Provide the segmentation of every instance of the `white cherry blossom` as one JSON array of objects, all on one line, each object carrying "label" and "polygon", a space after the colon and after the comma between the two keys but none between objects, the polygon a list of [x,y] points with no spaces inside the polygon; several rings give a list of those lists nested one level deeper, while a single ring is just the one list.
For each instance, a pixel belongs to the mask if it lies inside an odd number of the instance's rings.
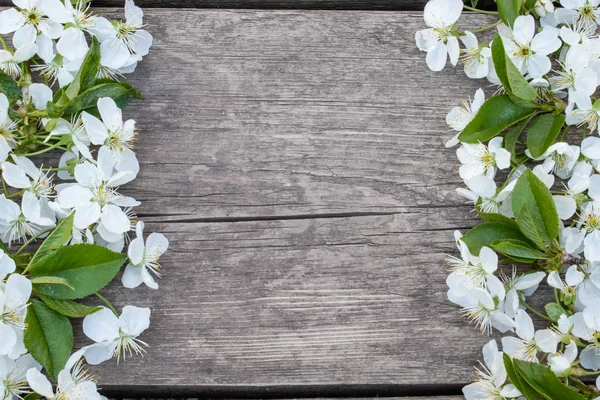
[{"label": "white cherry blossom", "polygon": [[512,30],[503,25],[498,28],[499,32],[502,37],[507,54],[523,74],[527,73],[534,78],[541,77],[550,71],[551,67],[551,62],[548,55],[559,49],[561,45],[557,30],[551,29],[545,29],[535,35],[535,19],[530,15],[517,17]]},{"label": "white cherry blossom", "polygon": [[416,33],[416,42],[419,50],[427,52],[426,61],[429,68],[433,71],[439,71],[443,69],[449,56],[452,65],[456,65],[458,61],[460,52],[458,39],[453,30],[453,25],[459,18],[462,12],[463,4],[461,0],[431,0],[426,4],[424,14],[425,23],[430,28],[421,30]]},{"label": "white cherry blossom", "polygon": [[101,145],[103,149],[108,150],[114,161],[117,171],[127,171],[137,174],[139,171],[139,164],[133,150],[133,143],[136,135],[135,128],[135,121],[131,119],[123,122],[122,113],[112,98],[100,98],[97,103],[102,121],[88,113],[84,111],[81,117],[86,131],[94,145]]},{"label": "white cherry blossom", "polygon": [[131,356],[134,354],[144,354],[147,344],[138,338],[149,326],[151,312],[149,308],[142,308],[131,306],[124,306],[121,316],[117,317],[111,310],[105,308],[90,315],[85,317],[83,323],[84,334],[96,343],[86,347],[84,351],[84,356],[89,364],[94,365],[99,364],[114,357],[120,360],[121,356],[125,361],[127,355]]},{"label": "white cherry blossom", "polygon": [[159,233],[151,233],[145,241],[143,237],[144,223],[140,220],[136,226],[137,237],[129,243],[128,254],[130,261],[126,268],[122,278],[123,285],[128,288],[135,288],[144,282],[149,288],[158,289],[158,285],[152,276],[153,274],[160,278],[160,268],[159,259],[168,247],[168,241],[165,236]]}]

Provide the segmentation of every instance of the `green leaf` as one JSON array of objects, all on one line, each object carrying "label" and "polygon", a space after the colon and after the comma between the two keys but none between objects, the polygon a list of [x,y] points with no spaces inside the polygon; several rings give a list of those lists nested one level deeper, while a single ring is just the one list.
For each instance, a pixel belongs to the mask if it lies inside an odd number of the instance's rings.
[{"label": "green leaf", "polygon": [[507,374],[510,379],[511,383],[529,400],[548,400],[538,393],[528,382],[524,380],[516,370],[514,366],[513,361],[506,353],[503,353],[503,359]]},{"label": "green leaf", "polygon": [[79,244],[63,247],[51,253],[32,266],[30,273],[31,278],[42,276],[54,276],[66,279],[74,287],[74,291],[66,287],[48,284],[43,284],[36,287],[37,291],[47,296],[59,299],[75,299],[88,296],[100,290],[113,280],[128,257],[107,249],[101,246],[88,244]]},{"label": "green leaf", "polygon": [[515,261],[531,263],[536,260],[547,259],[547,255],[531,247],[528,243],[513,239],[507,239],[503,240],[496,240],[491,243],[492,248],[502,254],[515,260]]},{"label": "green leaf", "polygon": [[49,253],[62,247],[68,241],[71,236],[73,227],[74,213],[72,213],[62,220],[60,222],[48,237],[44,241],[39,248],[28,265],[33,265]]},{"label": "green leaf", "polygon": [[517,215],[517,220],[519,228],[524,235],[530,240],[540,249],[546,251],[548,246],[546,244],[548,240],[544,237],[544,233],[541,232],[539,227],[534,220],[526,204],[524,204],[520,211]]},{"label": "green leaf", "polygon": [[492,222],[510,225],[518,229],[518,226],[515,220],[498,213],[487,213],[478,211],[479,216],[481,217],[484,222]]},{"label": "green leaf", "polygon": [[526,118],[536,111],[532,108],[528,108],[516,105],[510,99],[508,95],[498,95],[492,97],[485,101],[475,116],[459,135],[459,139],[463,142],[472,143],[484,142],[496,136],[504,130],[514,124]]},{"label": "green leaf", "polygon": [[528,362],[516,359],[512,359],[515,370],[521,377],[525,381],[540,394],[551,400],[557,399],[566,400],[586,400],[586,398],[573,389],[562,383],[554,373],[546,366],[536,363]]},{"label": "green leaf", "polygon": [[86,316],[95,313],[103,308],[99,306],[95,307],[91,307],[77,303],[73,301],[67,300],[62,300],[56,299],[43,295],[39,294],[40,299],[49,307],[55,311],[67,317],[72,318],[82,318]]},{"label": "green leaf", "polygon": [[480,224],[468,231],[462,238],[463,242],[468,246],[470,250],[474,255],[478,255],[482,246],[490,246],[496,240],[502,240],[515,239],[526,243],[530,241],[520,232],[518,228],[512,225],[494,222],[486,222],[481,224]]},{"label": "green leaf", "polygon": [[559,304],[554,302],[552,303],[547,303],[545,306],[545,311],[549,318],[556,322],[560,317],[562,314],[569,316],[569,313]]},{"label": "green leaf", "polygon": [[537,95],[535,91],[512,62],[506,53],[501,36],[498,33],[494,38],[492,44],[492,56],[495,69],[499,79],[505,88],[515,96],[527,102],[532,102],[536,99]]},{"label": "green leaf", "polygon": [[10,101],[14,100],[18,100],[22,98],[21,91],[16,82],[8,75],[2,71],[0,71],[0,93],[4,93]]},{"label": "green leaf", "polygon": [[43,396],[36,393],[31,393],[29,394],[22,399],[24,400],[37,400],[42,398]]},{"label": "green leaf", "polygon": [[100,60],[101,56],[100,51],[100,45],[98,39],[94,36],[92,39],[92,43],[82,64],[77,74],[72,82],[68,86],[65,91],[66,96],[70,99],[77,97],[80,93],[93,86],[96,80],[100,66]]},{"label": "green leaf", "polygon": [[516,152],[516,146],[519,139],[524,129],[532,118],[527,118],[512,127],[505,135],[504,140],[504,148],[511,153],[511,160],[513,163],[517,163]]},{"label": "green leaf", "polygon": [[73,343],[73,333],[71,325],[68,319],[64,316],[51,309],[38,300],[32,300],[27,312],[26,321],[27,326],[24,333],[24,343],[28,351],[46,370],[53,379],[56,379],[57,374],[62,370],[71,354]]},{"label": "green leaf", "polygon": [[84,110],[96,115],[97,105],[98,98],[109,97],[113,99],[120,108],[126,105],[130,99],[135,98],[141,99],[143,97],[139,91],[129,84],[121,82],[108,82],[99,84],[88,89],[79,95],[66,106],[61,111],[63,115],[72,115]]},{"label": "green leaf", "polygon": [[535,158],[542,156],[546,151],[555,141],[565,121],[565,114],[544,114],[535,120],[530,127],[527,134],[527,145],[531,155]]},{"label": "green leaf", "polygon": [[520,8],[521,4],[521,0],[496,0],[499,15],[502,21],[508,26],[512,28],[515,20],[519,15]]},{"label": "green leaf", "polygon": [[41,276],[43,277],[40,277],[32,278],[30,283],[38,285],[43,284],[54,284],[63,285],[71,289],[72,290],[74,290],[74,287],[65,279],[60,277],[50,276]]},{"label": "green leaf", "polygon": [[555,204],[551,194],[549,190],[543,182],[530,170],[526,170],[519,178],[513,190],[511,200],[513,212],[517,217],[517,222],[521,228],[522,222],[518,219],[524,205],[525,205],[540,236],[544,242],[552,240],[558,235],[559,229],[559,220]]}]

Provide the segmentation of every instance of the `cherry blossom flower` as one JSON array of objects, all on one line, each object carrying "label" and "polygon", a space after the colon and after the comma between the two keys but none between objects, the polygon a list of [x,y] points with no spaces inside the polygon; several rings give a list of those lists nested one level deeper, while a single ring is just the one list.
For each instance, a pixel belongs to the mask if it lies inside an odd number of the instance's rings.
[{"label": "cherry blossom flower", "polygon": [[112,98],[100,98],[97,103],[102,121],[84,111],[81,116],[85,129],[94,145],[101,145],[103,149],[108,150],[114,160],[115,166],[118,171],[129,171],[135,174],[139,173],[139,164],[133,150],[133,142],[135,138],[135,121],[131,119],[123,122],[122,113]]},{"label": "cherry blossom flower", "polygon": [[85,162],[75,167],[75,178],[78,184],[66,184],[58,189],[58,203],[63,209],[75,209],[74,226],[79,229],[85,229],[100,220],[102,225],[107,231],[117,235],[121,235],[130,230],[130,222],[127,216],[119,206],[135,206],[140,204],[134,199],[120,195],[116,190],[118,186],[131,181],[136,176],[131,172],[120,172],[114,173],[112,157],[105,148],[101,148],[98,157],[98,166]]},{"label": "cherry blossom flower", "polygon": [[47,210],[42,210],[40,203],[33,193],[29,192],[25,192],[23,198],[21,207],[16,203],[6,198],[5,194],[0,194],[0,236],[3,242],[10,243],[24,239],[27,236],[32,236],[41,231],[54,225],[54,222],[47,213]]},{"label": "cherry blossom flower", "polygon": [[465,72],[468,77],[475,79],[484,78],[488,76],[491,62],[490,60],[492,55],[489,47],[479,45],[477,38],[471,31],[465,31],[465,34],[459,38],[465,46],[462,57],[459,58],[459,62],[463,63]]},{"label": "cherry blossom flower", "polygon": [[30,42],[26,42],[22,46],[18,47],[14,54],[6,50],[0,50],[0,70],[15,79],[21,76],[21,69],[19,64],[32,58],[38,50],[37,44]]},{"label": "cherry blossom flower", "polygon": [[16,360],[4,356],[0,356],[0,398],[7,400],[14,400],[21,399],[31,391],[27,385],[26,376],[27,371],[32,368],[40,371],[41,366],[29,353],[20,357]]},{"label": "cherry blossom flower", "polygon": [[155,281],[151,274],[152,273],[160,278],[160,264],[158,263],[160,256],[168,249],[168,241],[165,236],[159,233],[151,233],[148,237],[145,242],[143,236],[144,224],[141,220],[136,226],[137,237],[129,244],[128,253],[130,261],[126,268],[122,278],[123,285],[128,288],[135,288],[144,282],[149,288],[158,289],[158,285]]},{"label": "cherry blossom flower", "polygon": [[27,43],[34,43],[39,32],[51,39],[58,39],[62,33],[63,29],[62,23],[68,22],[68,15],[62,3],[58,0],[12,0],[17,8],[11,8],[0,13],[0,34],[8,34],[14,32],[13,43],[16,49]]},{"label": "cherry blossom flower", "polygon": [[491,140],[487,146],[481,143],[473,144],[463,143],[461,147],[457,150],[457,156],[462,165],[459,169],[459,174],[463,180],[468,180],[477,176],[485,175],[490,178],[494,178],[497,170],[507,169],[510,165],[511,154],[502,147],[503,137],[496,137]]},{"label": "cherry blossom flower", "polygon": [[463,4],[461,0],[430,0],[425,7],[424,16],[426,25],[431,28],[418,31],[416,34],[416,42],[419,50],[427,52],[426,62],[429,68],[433,71],[439,71],[443,69],[449,56],[452,65],[456,65],[458,61],[460,52],[457,35],[453,33],[453,25],[459,18],[462,12]]},{"label": "cherry blossom flower", "polygon": [[148,308],[142,308],[131,306],[124,306],[121,316],[117,317],[111,310],[105,308],[90,315],[85,317],[83,323],[83,328],[85,335],[96,343],[86,347],[84,351],[84,356],[89,364],[96,365],[115,357],[119,360],[122,356],[124,360],[127,355],[131,356],[134,354],[143,354],[148,345],[137,337],[149,327],[151,310]]},{"label": "cherry blossom flower", "polygon": [[32,291],[32,284],[27,278],[19,274],[11,274],[8,278],[3,288],[0,289],[0,356],[7,356],[14,360],[26,352],[23,343],[23,330],[26,328],[25,321],[29,299]]},{"label": "cherry blossom flower", "polygon": [[516,66],[520,69],[523,74],[528,73],[534,78],[541,77],[550,71],[551,67],[551,62],[548,55],[559,49],[561,44],[557,31],[553,29],[545,29],[535,35],[535,23],[534,18],[530,15],[517,17],[512,30],[503,25],[498,28],[500,34],[503,40],[506,52]]},{"label": "cherry blossom flower", "polygon": [[522,395],[514,385],[507,382],[508,377],[503,360],[502,352],[498,351],[496,340],[492,340],[483,347],[484,364],[481,364],[481,369],[476,369],[476,382],[463,388],[463,393],[467,400],[491,400],[512,398],[516,398]]},{"label": "cherry blossom flower", "polygon": [[68,14],[68,23],[69,27],[62,32],[61,36],[56,45],[58,53],[70,60],[74,60],[83,58],[88,50],[88,46],[84,32],[92,32],[95,25],[96,17],[89,12],[90,3],[79,0],[73,5],[70,0],[65,0],[64,3],[66,11]]},{"label": "cherry blossom flower", "polygon": [[58,383],[55,392],[49,380],[35,368],[29,369],[26,374],[27,381],[32,389],[37,393],[49,400],[78,399],[79,400],[102,400],[95,382],[90,374],[84,368],[81,359],[82,351],[78,351],[71,356],[67,362],[64,369],[59,372],[58,379]]},{"label": "cherry blossom flower", "polygon": [[541,351],[547,353],[555,353],[558,343],[558,337],[552,330],[548,329],[535,331],[531,317],[523,310],[519,310],[515,316],[516,330],[517,337],[508,336],[502,338],[502,345],[505,353],[511,356],[525,361],[538,362],[537,354]]},{"label": "cherry blossom flower", "polygon": [[600,370],[600,343],[598,339],[600,336],[600,299],[595,301],[585,308],[583,312],[578,312],[569,318],[573,325],[572,333],[579,338],[592,343],[582,350],[580,356],[581,364],[584,368],[596,371]]},{"label": "cherry blossom flower", "polygon": [[558,376],[567,376],[571,367],[577,358],[578,352],[577,346],[575,342],[571,340],[563,352],[548,355],[548,363],[552,371]]},{"label": "cherry blossom flower", "polygon": [[143,56],[147,55],[153,41],[151,34],[145,30],[141,29],[143,26],[143,13],[141,9],[135,5],[132,0],[126,0],[125,5],[125,11],[126,21],[114,24],[102,17],[97,17],[94,32],[99,38],[101,42],[101,51],[105,66],[114,69],[118,69],[123,67],[130,62],[132,56]]},{"label": "cherry blossom flower", "polygon": [[[449,113],[446,118],[446,122],[451,129],[460,133],[475,116],[485,100],[485,95],[482,89],[478,89],[475,94],[472,102],[468,101],[464,101],[462,107],[454,107]],[[460,143],[458,139],[458,134],[457,134],[446,143],[446,147],[452,147]]]}]

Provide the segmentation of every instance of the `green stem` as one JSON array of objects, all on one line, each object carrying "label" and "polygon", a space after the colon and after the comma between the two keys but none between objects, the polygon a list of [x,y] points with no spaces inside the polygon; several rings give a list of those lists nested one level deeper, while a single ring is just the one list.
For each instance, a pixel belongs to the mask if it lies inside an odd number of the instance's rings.
[{"label": "green stem", "polygon": [[10,51],[6,43],[2,37],[0,37],[0,41],[5,51],[9,51],[10,53]]},{"label": "green stem", "polygon": [[[45,230],[39,232],[33,236],[18,249],[13,255],[13,257],[15,257],[19,255],[26,247],[38,238],[44,234],[49,232],[55,229],[55,227],[52,227]],[[24,273],[28,270],[26,270],[22,273]]]},{"label": "green stem", "polygon": [[12,194],[13,195],[6,195],[5,197],[8,199],[14,198],[20,196],[24,194],[25,190],[25,189],[22,190],[17,192]]},{"label": "green stem", "polygon": [[5,196],[6,195],[8,195],[8,189],[6,185],[6,183],[4,179],[4,177],[2,177],[2,184]]},{"label": "green stem", "polygon": [[119,314],[118,313],[111,303],[103,296],[97,292],[95,293],[93,293],[119,318]]},{"label": "green stem", "polygon": [[577,376],[590,376],[599,375],[600,373],[600,371],[580,371],[582,372],[577,372]]},{"label": "green stem", "polygon": [[474,30],[470,31],[474,34],[486,31],[487,30],[491,29],[501,24],[502,21],[500,20],[495,23],[490,25],[485,26],[481,28]]},{"label": "green stem", "polygon": [[490,15],[498,15],[500,14],[496,11],[490,11],[482,10],[472,7],[465,5],[463,5],[463,8],[466,10],[483,14]]},{"label": "green stem", "polygon": [[18,154],[16,155],[28,157],[39,155],[50,151],[57,148],[61,148],[60,147],[63,143],[59,141],[60,142],[58,142],[47,147],[46,148],[36,152],[25,154]]},{"label": "green stem", "polygon": [[544,315],[536,310],[534,309],[524,301],[521,298],[520,303],[523,305],[531,312],[537,316],[550,322],[554,322],[552,319],[545,315]]}]

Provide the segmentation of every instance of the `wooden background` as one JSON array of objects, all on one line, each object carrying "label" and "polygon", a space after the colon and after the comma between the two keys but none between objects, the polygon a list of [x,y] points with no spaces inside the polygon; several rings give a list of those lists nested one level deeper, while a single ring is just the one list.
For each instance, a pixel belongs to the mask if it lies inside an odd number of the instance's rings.
[{"label": "wooden background", "polygon": [[[450,68],[441,73],[430,72],[414,43],[415,30],[424,28],[421,12],[291,10],[285,11],[148,8],[145,20],[156,41],[151,53],[128,80],[147,96],[125,109],[124,117],[136,119],[140,132],[136,148],[142,167],[139,178],[122,191],[144,202],[138,211],[150,231],[164,232],[172,246],[162,260],[164,277],[157,292],[144,287],[125,291],[117,282],[104,293],[119,307],[128,304],[152,307],[152,327],[141,337],[152,346],[144,358],[133,358],[117,366],[112,361],[92,369],[107,396],[169,396],[261,398],[345,396],[423,396],[421,400],[460,394],[461,387],[472,380],[486,338],[460,316],[458,309],[446,300],[446,254],[455,252],[452,231],[465,230],[477,223],[474,213],[454,191],[460,184],[454,150],[442,146],[451,135],[445,124],[445,114],[481,86],[491,95],[486,81],[470,81],[460,69]],[[359,1],[282,2],[261,0],[260,6],[278,7],[317,4],[323,8],[421,8],[423,2]],[[466,14],[460,22],[470,28],[489,24],[490,18]],[[203,5],[255,6],[255,1],[206,1]],[[147,0],[142,5],[180,6],[184,3]],[[97,9],[102,15],[121,16],[121,9]],[[88,343],[80,334],[78,344]]]}]

